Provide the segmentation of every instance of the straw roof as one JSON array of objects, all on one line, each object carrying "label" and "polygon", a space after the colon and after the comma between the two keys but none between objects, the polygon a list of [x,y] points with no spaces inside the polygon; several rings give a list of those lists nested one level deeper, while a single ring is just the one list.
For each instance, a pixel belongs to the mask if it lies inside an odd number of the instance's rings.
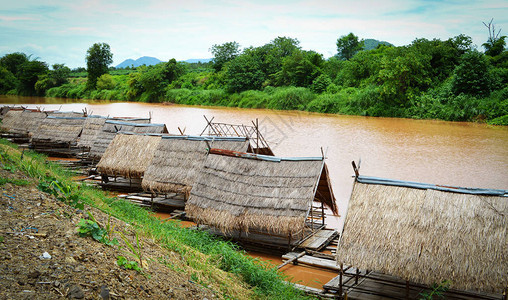
[{"label": "straw roof", "polygon": [[360,176],[354,186],[337,255],[338,262],[364,269],[373,270],[412,281],[429,285],[450,279],[452,288],[470,290],[479,290],[487,292],[502,292],[508,281],[508,198],[502,195],[508,191],[447,188],[423,184],[384,180],[364,181],[370,177]]},{"label": "straw roof", "polygon": [[88,148],[92,147],[98,135],[102,129],[107,119],[107,118],[99,116],[88,116],[84,123],[82,132],[79,140],[78,141],[78,146],[83,147],[88,147]]},{"label": "straw roof", "polygon": [[23,112],[23,110],[9,110],[5,115],[0,126],[1,130],[5,132],[16,133],[20,133],[20,128],[19,130],[21,115]]},{"label": "straw roof", "polygon": [[[276,234],[295,235],[301,232],[305,226],[305,221],[315,198],[315,192],[322,173],[326,171],[323,158],[280,158],[269,156],[241,153],[226,154],[224,150],[211,149],[203,167],[200,171],[186,206],[186,213],[197,222],[211,225],[226,233],[235,230],[245,231],[254,230],[261,230]],[[329,200],[335,203],[335,198]],[[212,153],[224,153],[225,155]]]},{"label": "straw roof", "polygon": [[[92,145],[90,149],[90,156],[94,158],[100,158],[106,150],[111,142],[119,131],[139,133],[154,133],[159,134],[168,132],[165,124],[156,124],[138,123],[134,123],[112,120],[107,120],[104,124],[100,132],[95,136],[95,140]],[[139,119],[142,120],[147,120],[145,119]]]},{"label": "straw roof", "polygon": [[42,141],[46,141],[62,143],[69,143],[76,142],[83,128],[84,123],[87,118],[81,117],[57,117],[50,115],[41,121],[40,125],[37,129],[32,136],[32,141],[35,142]]},{"label": "straw roof", "polygon": [[40,125],[46,117],[47,117],[48,113],[40,111],[33,111],[25,110],[22,114],[22,119],[24,123],[24,127],[29,134],[33,135],[38,129]]},{"label": "straw roof", "polygon": [[3,106],[1,107],[0,108],[0,118],[3,118],[7,113],[9,111],[15,107],[7,106]]},{"label": "straw roof", "polygon": [[197,174],[202,167],[207,155],[208,149],[207,141],[211,147],[246,152],[249,144],[246,138],[228,138],[206,137],[177,136],[171,137],[163,137],[156,151],[152,163],[148,168],[143,179],[142,184],[143,189],[159,193],[175,192],[176,193],[183,193],[188,196],[193,185],[196,179]]},{"label": "straw roof", "polygon": [[116,135],[99,162],[97,168],[100,172],[110,175],[121,175],[130,178],[138,178],[142,177],[149,164],[150,164],[154,155],[156,149],[161,139],[160,136],[141,135],[131,134],[120,134],[122,133]]}]

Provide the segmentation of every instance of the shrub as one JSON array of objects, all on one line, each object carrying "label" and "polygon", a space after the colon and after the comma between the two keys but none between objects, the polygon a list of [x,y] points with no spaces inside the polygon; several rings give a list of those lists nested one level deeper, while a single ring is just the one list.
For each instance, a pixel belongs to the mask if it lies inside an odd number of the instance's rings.
[{"label": "shrub", "polygon": [[308,88],[298,87],[289,87],[287,88],[280,88],[273,94],[267,108],[275,109],[286,110],[302,110],[315,98],[315,94],[311,92]]},{"label": "shrub", "polygon": [[100,76],[97,81],[97,90],[109,90],[114,89],[116,85],[115,81],[111,75],[109,74],[104,74]]}]

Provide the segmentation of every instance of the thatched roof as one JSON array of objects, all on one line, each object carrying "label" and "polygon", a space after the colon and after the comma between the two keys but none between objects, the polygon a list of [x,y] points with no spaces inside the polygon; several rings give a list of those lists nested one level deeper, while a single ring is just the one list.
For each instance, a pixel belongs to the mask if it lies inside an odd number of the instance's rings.
[{"label": "thatched roof", "polygon": [[92,145],[90,149],[90,156],[94,158],[100,158],[106,150],[109,145],[119,131],[138,133],[155,133],[159,134],[168,132],[165,124],[154,124],[138,123],[134,123],[112,120],[107,120],[104,124],[100,132],[96,135],[95,140]]},{"label": "thatched roof", "polygon": [[157,147],[162,137],[158,136],[133,134],[128,134],[118,133],[108,147],[97,165],[99,172],[111,175],[121,175],[130,178],[141,178],[143,175],[146,169],[151,162]]},{"label": "thatched roof", "polygon": [[84,123],[82,132],[80,137],[78,141],[78,146],[83,147],[88,147],[88,148],[92,147],[98,135],[102,129],[107,119],[106,117],[91,115],[93,116],[88,116]]},{"label": "thatched roof", "polygon": [[76,142],[83,128],[84,123],[86,119],[85,117],[56,117],[52,114],[47,117],[41,121],[40,125],[37,129],[32,136],[32,142],[36,142],[45,141],[61,143],[71,143]]},{"label": "thatched roof", "polygon": [[171,192],[189,194],[192,187],[196,179],[197,174],[202,167],[207,155],[208,149],[208,145],[212,146],[210,147],[246,152],[249,144],[246,138],[233,138],[182,136],[168,136],[163,138],[158,147],[151,165],[147,169],[142,183],[143,189],[154,192],[163,193]]},{"label": "thatched roof", "polygon": [[502,292],[508,281],[508,198],[502,195],[507,195],[508,191],[496,190],[467,189],[397,181],[360,176],[354,186],[337,255],[338,262],[364,269],[373,270],[423,284],[439,283],[444,280],[450,280],[454,289],[479,290],[487,292]]},{"label": "thatched roof", "polygon": [[19,120],[21,119],[21,115],[23,112],[23,110],[16,110],[10,109],[5,115],[0,126],[1,130],[5,132],[16,133],[18,133],[20,124]]},{"label": "thatched roof", "polygon": [[[327,172],[322,157],[312,158],[284,158],[211,149],[206,161],[197,178],[186,206],[187,215],[199,223],[211,225],[218,228],[225,233],[234,230],[246,231],[253,230],[262,230],[278,234],[296,234],[304,229],[306,219],[316,195],[316,190],[323,172]],[[332,194],[328,201],[336,212],[335,201]]]}]

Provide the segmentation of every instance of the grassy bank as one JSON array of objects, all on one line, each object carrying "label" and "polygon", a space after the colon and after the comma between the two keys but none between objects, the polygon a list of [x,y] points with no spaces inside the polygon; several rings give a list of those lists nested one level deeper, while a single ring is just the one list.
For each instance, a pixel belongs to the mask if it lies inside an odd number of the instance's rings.
[{"label": "grassy bank", "polygon": [[[85,205],[95,207],[112,216],[131,224],[140,234],[153,239],[164,248],[177,254],[193,272],[192,277],[205,286],[216,286],[224,298],[262,298],[291,299],[306,298],[301,293],[284,282],[284,276],[261,261],[251,258],[231,243],[220,240],[202,231],[185,229],[181,227],[177,221],[162,222],[151,215],[150,212],[122,199],[110,197],[102,191],[90,186],[77,184],[70,179],[73,175],[67,170],[47,161],[45,156],[29,151],[23,153],[14,145],[4,140],[0,140],[0,160],[2,168],[10,170],[20,170],[37,182],[40,190],[53,194],[63,202],[79,208]],[[185,273],[169,260],[160,262],[171,268]]]}]

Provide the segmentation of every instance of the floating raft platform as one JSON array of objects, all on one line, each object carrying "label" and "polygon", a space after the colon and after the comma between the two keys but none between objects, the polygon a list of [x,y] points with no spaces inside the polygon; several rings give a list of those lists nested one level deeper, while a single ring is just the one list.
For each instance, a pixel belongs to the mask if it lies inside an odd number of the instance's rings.
[{"label": "floating raft platform", "polygon": [[118,196],[119,198],[123,198],[128,200],[140,206],[153,208],[151,209],[162,212],[172,212],[176,210],[183,211],[185,208],[185,202],[183,194],[178,194],[174,193],[168,194],[163,197],[158,196],[154,197],[150,194],[144,193],[130,193],[132,194]]},{"label": "floating raft platform", "polygon": [[[331,280],[323,286],[323,294],[336,293],[338,299],[342,293],[342,298],[353,299],[379,300],[384,299],[398,299],[402,300],[409,299],[420,299],[422,293],[432,291],[431,287],[411,282],[406,281],[396,277],[375,272],[360,270],[350,267],[344,268],[340,276],[340,265],[339,268],[339,275]],[[443,293],[443,299],[464,300],[482,299],[487,300],[502,299],[501,295],[483,293],[468,291],[461,291],[451,289]]]}]

